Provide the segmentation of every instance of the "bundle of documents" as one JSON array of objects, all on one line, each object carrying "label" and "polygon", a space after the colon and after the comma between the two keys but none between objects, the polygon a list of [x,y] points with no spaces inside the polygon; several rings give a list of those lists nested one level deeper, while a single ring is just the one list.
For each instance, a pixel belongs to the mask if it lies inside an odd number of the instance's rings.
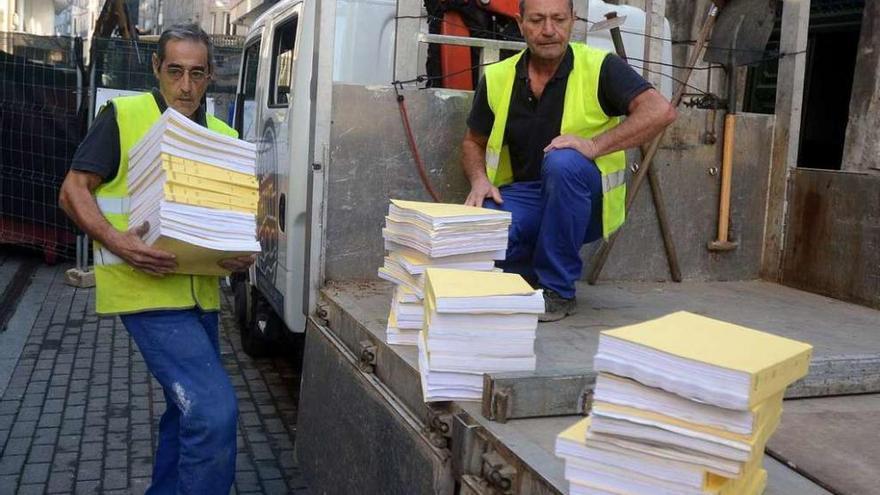
[{"label": "bundle of documents", "polygon": [[481,260],[503,259],[507,248],[508,230],[512,215],[508,212],[454,204],[432,203],[392,200],[389,209],[383,234],[385,240],[394,244],[411,248],[429,258],[444,258],[449,256],[479,253],[488,253]]},{"label": "bundle of documents", "polygon": [[498,211],[461,205],[392,200],[383,233],[387,254],[378,276],[396,285],[388,321],[387,342],[393,344],[416,345],[424,316],[423,308],[425,271],[430,267],[481,271],[493,271],[495,261],[504,259],[511,216],[509,212]]},{"label": "bundle of documents", "polygon": [[419,363],[423,393],[425,402],[457,400],[480,400],[482,393],[484,372],[531,371],[535,369],[536,360],[534,345],[537,318],[544,310],[543,293],[534,289],[519,275],[497,272],[486,272],[429,268],[425,276],[425,323],[418,340]]},{"label": "bundle of documents", "polygon": [[394,290],[391,309],[389,316],[386,334],[387,343],[401,345],[417,345],[419,331],[423,328],[424,308],[422,300],[409,288],[402,286],[397,286]]},{"label": "bundle of documents", "polygon": [[174,253],[177,257],[178,273],[217,275],[228,273],[216,264],[220,260],[259,252],[260,246],[256,238],[256,216],[258,197],[258,186],[255,174],[256,149],[253,144],[213,132],[169,108],[145,136],[129,152],[128,187],[131,199],[129,225],[136,226],[149,221],[149,230],[143,239],[148,245]]},{"label": "bundle of documents", "polygon": [[565,460],[571,493],[752,495],[762,493],[768,478],[762,467],[764,447],[780,422],[785,388],[806,374],[812,351],[811,345],[681,311],[646,323],[602,332],[594,365],[598,373],[591,416],[558,435],[555,453]]}]

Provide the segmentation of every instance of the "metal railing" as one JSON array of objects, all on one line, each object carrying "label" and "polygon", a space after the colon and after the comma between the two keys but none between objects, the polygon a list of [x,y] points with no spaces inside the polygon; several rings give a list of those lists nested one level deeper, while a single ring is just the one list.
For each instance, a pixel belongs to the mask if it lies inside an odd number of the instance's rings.
[{"label": "metal railing", "polygon": [[[526,47],[525,42],[474,37],[453,36],[430,33],[428,26],[428,16],[423,0],[398,0],[397,9],[395,55],[395,81],[412,81],[425,74],[425,61],[427,57],[427,45],[438,44],[463,46],[477,49],[479,53],[477,67],[481,76],[485,65],[499,61],[502,51],[519,51]],[[581,20],[586,18],[589,0],[574,0],[576,14],[578,18],[571,39],[586,40],[587,25]]]}]

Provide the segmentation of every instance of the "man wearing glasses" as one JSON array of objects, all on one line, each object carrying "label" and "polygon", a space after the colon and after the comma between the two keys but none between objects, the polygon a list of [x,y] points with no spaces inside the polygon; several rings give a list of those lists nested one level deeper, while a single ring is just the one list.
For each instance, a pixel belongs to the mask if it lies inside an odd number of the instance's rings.
[{"label": "man wearing glasses", "polygon": [[[160,87],[147,94],[115,98],[102,109],[76,153],[59,195],[62,208],[95,242],[96,309],[99,314],[117,314],[136,343],[151,372],[163,388],[167,408],[160,421],[159,442],[153,469],[152,483],[147,493],[229,494],[235,473],[237,408],[236,395],[220,359],[218,330],[219,288],[218,277],[177,274],[174,254],[148,247],[140,237],[148,231],[148,225],[129,225],[128,152],[149,130],[167,108],[172,108],[214,132],[237,137],[237,132],[205,111],[204,96],[211,78],[213,45],[207,34],[196,25],[174,26],[161,34],[157,53],[152,56],[152,68]],[[233,272],[247,269],[254,260],[250,256],[221,261],[220,265]]]}]

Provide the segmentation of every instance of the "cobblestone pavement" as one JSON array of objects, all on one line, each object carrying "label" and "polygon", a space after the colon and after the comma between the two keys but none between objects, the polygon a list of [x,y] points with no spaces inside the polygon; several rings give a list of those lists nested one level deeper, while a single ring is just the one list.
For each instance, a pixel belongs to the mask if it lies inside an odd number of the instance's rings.
[{"label": "cobblestone pavement", "polygon": [[[159,419],[165,407],[161,390],[146,368],[142,358],[118,318],[98,318],[94,313],[94,293],[92,289],[75,289],[64,284],[62,268],[57,270],[7,387],[0,400],[0,495],[42,493],[143,493],[149,484]],[[299,382],[299,376],[292,363],[282,359],[255,362],[243,352],[229,307],[229,296],[224,294],[221,336],[222,358],[239,398],[240,413],[235,493],[307,493],[293,455]]]}]

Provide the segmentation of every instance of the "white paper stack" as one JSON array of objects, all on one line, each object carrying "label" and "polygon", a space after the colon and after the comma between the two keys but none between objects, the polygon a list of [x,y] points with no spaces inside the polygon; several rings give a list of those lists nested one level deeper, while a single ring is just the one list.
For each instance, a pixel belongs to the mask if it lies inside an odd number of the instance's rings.
[{"label": "white paper stack", "polygon": [[696,315],[681,312],[641,324],[602,332],[594,366],[598,373],[591,415],[557,437],[556,454],[564,458],[572,493],[753,495],[762,493],[768,478],[762,467],[764,447],[781,420],[784,388],[806,374],[811,353],[811,345]]},{"label": "white paper stack", "polygon": [[536,362],[534,343],[538,315],[545,311],[542,291],[533,289],[521,276],[514,274],[430,268],[426,271],[425,318],[424,328],[419,336],[419,359],[423,393],[425,402],[457,400],[478,400],[482,397],[483,374],[493,372],[534,371]]},{"label": "white paper stack", "polygon": [[503,260],[506,250],[508,230],[511,220],[511,213],[461,205],[392,200],[383,233],[387,254],[378,276],[396,285],[388,320],[387,343],[416,346],[424,315],[423,304],[425,271],[431,267],[483,271],[493,271],[495,260]]},{"label": "white paper stack", "polygon": [[129,152],[128,186],[131,199],[129,226],[137,226],[149,221],[149,230],[143,238],[147,244],[176,254],[179,273],[218,275],[227,273],[216,263],[222,259],[260,252],[260,246],[256,238],[256,214],[258,198],[258,186],[255,174],[255,148],[253,144],[211,131],[169,108],[145,136]]},{"label": "white paper stack", "polygon": [[404,286],[397,286],[394,290],[391,309],[389,316],[386,337],[387,343],[401,345],[417,345],[418,334],[423,325],[424,313],[423,301],[411,290]]},{"label": "white paper stack", "polygon": [[429,258],[443,258],[455,255],[466,255],[476,253],[488,253],[481,260],[503,259],[507,248],[508,230],[512,215],[508,212],[454,204],[432,203],[392,200],[383,233],[385,240],[394,244],[411,248]]}]

